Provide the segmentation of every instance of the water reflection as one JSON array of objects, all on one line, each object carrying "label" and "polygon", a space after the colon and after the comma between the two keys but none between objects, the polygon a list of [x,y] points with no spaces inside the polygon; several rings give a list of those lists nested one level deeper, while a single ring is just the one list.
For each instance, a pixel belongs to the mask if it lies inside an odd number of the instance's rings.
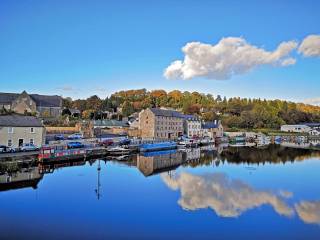
[{"label": "water reflection", "polygon": [[302,220],[306,223],[315,224],[320,224],[320,201],[308,202],[310,201],[303,201],[295,205],[295,208],[301,220]]},{"label": "water reflection", "polygon": [[274,191],[266,190],[259,190],[254,188],[240,179],[231,179],[224,173],[210,173],[202,175],[198,175],[182,172],[177,177],[163,173],[161,177],[163,181],[170,189],[180,192],[180,197],[178,203],[184,210],[196,210],[210,208],[220,217],[229,217],[233,218],[238,217],[245,212],[252,209],[257,208],[263,205],[269,205],[273,208],[275,212],[282,216],[291,217],[297,213],[298,217],[304,222],[308,224],[320,224],[320,201],[301,201],[292,207],[287,203],[287,199],[291,199],[294,193],[283,190]]},{"label": "water reflection", "polygon": [[14,163],[1,164],[0,171],[0,191],[4,191],[31,187],[31,188],[36,189],[39,183],[43,176],[44,175],[40,173],[38,166],[19,166],[17,163],[13,162]]},{"label": "water reflection", "polygon": [[293,194],[287,192],[285,197],[282,194],[277,194],[267,191],[257,190],[240,180],[229,179],[225,173],[215,173],[197,176],[192,174],[183,172],[177,178],[171,178],[169,175],[163,174],[161,176],[166,185],[173,190],[179,190],[181,194],[178,204],[184,209],[191,210],[210,208],[219,216],[226,217],[237,217],[247,210],[258,207],[265,204],[272,206],[277,213],[288,217],[294,215],[294,210],[285,203],[285,198],[289,197]]}]

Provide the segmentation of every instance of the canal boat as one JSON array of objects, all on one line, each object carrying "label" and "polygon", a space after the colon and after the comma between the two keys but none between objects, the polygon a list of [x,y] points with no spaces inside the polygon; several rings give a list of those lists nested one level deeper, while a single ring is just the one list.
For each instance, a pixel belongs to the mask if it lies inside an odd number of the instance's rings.
[{"label": "canal boat", "polygon": [[98,147],[94,144],[87,144],[82,146],[84,147],[80,148],[68,148],[68,145],[64,144],[59,144],[61,145],[45,145],[41,148],[39,153],[38,155],[38,159],[40,162],[61,161],[65,160],[76,159],[85,157],[98,156],[105,155],[106,153],[106,149],[101,147]]},{"label": "canal boat", "polygon": [[176,143],[171,141],[166,141],[168,142],[153,143],[149,143],[141,144],[139,147],[141,152],[156,151],[166,150],[175,149],[177,148],[177,144]]}]

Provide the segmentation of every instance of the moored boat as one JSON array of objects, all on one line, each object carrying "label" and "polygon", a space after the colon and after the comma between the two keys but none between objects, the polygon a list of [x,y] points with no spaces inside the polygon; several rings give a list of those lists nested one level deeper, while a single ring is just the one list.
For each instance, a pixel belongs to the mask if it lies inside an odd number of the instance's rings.
[{"label": "moored boat", "polygon": [[141,144],[140,147],[139,146],[141,152],[154,151],[166,150],[175,149],[177,148],[177,144],[175,142],[167,141],[169,142],[152,143]]}]

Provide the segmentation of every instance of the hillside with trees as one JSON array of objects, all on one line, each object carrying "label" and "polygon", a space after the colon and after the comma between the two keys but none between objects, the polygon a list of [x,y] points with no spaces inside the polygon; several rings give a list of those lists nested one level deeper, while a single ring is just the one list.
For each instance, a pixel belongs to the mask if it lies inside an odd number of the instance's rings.
[{"label": "hillside with trees", "polygon": [[75,108],[81,111],[83,118],[99,118],[101,111],[115,111],[120,108],[123,116],[128,116],[143,109],[150,107],[163,107],[175,109],[186,114],[196,114],[200,116],[205,120],[221,119],[225,127],[234,128],[244,128],[248,129],[263,128],[277,129],[283,124],[294,124],[304,122],[320,122],[320,107],[311,105],[280,100],[255,99],[234,97],[228,99],[219,95],[215,96],[201,93],[175,90],[170,92],[163,90],[156,90],[148,91],[144,89],[121,91],[114,93],[109,97],[102,99],[95,95],[85,100],[84,99],[72,100],[69,98],[64,99],[64,107],[69,108]]}]

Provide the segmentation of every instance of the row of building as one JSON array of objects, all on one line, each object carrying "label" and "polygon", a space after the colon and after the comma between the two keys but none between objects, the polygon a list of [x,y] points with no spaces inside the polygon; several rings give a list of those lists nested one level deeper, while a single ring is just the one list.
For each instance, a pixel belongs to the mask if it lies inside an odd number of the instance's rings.
[{"label": "row of building", "polygon": [[280,130],[284,132],[302,133],[311,135],[312,136],[320,136],[320,123],[300,123],[302,124],[286,125],[282,125]]},{"label": "row of building", "polygon": [[220,121],[217,120],[213,122],[205,122],[201,120],[198,116],[194,115],[185,115],[177,111],[164,109],[154,108],[150,108],[143,110],[139,113],[138,124],[139,129],[141,138],[162,139],[177,139],[178,137],[185,136],[191,138],[197,137],[202,138],[206,137],[210,138],[223,137],[223,127]]}]

